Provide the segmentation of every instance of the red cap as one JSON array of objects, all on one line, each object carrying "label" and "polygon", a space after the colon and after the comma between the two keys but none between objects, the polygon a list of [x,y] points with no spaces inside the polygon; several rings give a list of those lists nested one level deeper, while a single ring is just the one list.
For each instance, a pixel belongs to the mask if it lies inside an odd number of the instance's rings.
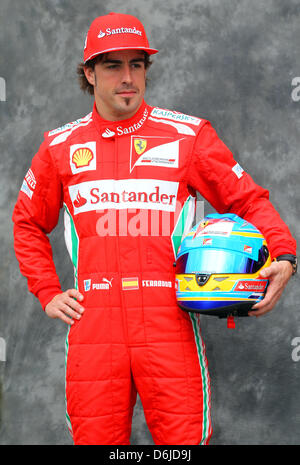
[{"label": "red cap", "polygon": [[110,13],[110,14],[96,18],[92,23],[87,34],[84,50],[84,60],[85,64],[89,60],[100,54],[118,50],[135,49],[144,50],[150,55],[159,52],[155,49],[149,48],[149,43],[142,23],[135,17],[131,15],[115,13]]}]

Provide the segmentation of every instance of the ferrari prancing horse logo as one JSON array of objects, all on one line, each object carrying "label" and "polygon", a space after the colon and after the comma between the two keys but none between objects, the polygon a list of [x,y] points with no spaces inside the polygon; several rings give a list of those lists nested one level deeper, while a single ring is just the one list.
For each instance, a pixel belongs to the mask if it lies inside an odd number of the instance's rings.
[{"label": "ferrari prancing horse logo", "polygon": [[168,136],[140,136],[131,136],[130,155],[130,174],[136,166],[155,167],[178,168],[179,154],[179,144],[182,139],[174,139],[174,137]]},{"label": "ferrari prancing horse logo", "polygon": [[143,139],[134,139],[134,146],[136,151],[138,155],[141,155],[145,150],[147,146],[147,140]]}]

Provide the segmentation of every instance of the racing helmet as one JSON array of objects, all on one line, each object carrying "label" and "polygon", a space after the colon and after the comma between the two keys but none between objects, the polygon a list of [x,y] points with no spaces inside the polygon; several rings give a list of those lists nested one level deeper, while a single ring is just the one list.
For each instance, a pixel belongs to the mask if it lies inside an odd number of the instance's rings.
[{"label": "racing helmet", "polygon": [[271,264],[271,258],[265,238],[255,226],[234,214],[209,214],[186,235],[180,245],[175,263],[176,293],[177,302],[180,308],[186,311],[221,317],[247,316],[253,305],[258,302],[264,297],[268,284],[268,279],[260,278],[260,271]]}]

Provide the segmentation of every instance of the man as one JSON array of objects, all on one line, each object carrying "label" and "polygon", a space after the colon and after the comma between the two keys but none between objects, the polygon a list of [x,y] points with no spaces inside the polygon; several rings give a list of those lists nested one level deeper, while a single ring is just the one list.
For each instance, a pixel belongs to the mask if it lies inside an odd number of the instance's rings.
[{"label": "man", "polygon": [[[29,290],[37,296],[49,317],[60,319],[68,324],[66,378],[67,419],[75,444],[129,444],[132,414],[137,392],[140,396],[149,428],[155,444],[207,444],[212,432],[210,414],[210,385],[204,346],[201,338],[199,320],[180,310],[175,299],[173,262],[182,236],[192,224],[196,189],[221,213],[232,212],[255,224],[265,234],[274,263],[264,272],[270,283],[266,296],[250,314],[260,316],[271,310],[278,300],[295,267],[296,244],[288,229],[268,200],[268,192],[255,184],[235,161],[231,153],[218,137],[208,121],[176,112],[148,106],[144,100],[146,78],[150,55],[158,51],[150,48],[142,23],[133,16],[112,13],[95,19],[88,32],[84,50],[84,64],[78,68],[81,73],[81,87],[94,94],[95,100],[93,112],[81,119],[45,134],[45,138],[25,177],[13,215],[15,226],[15,248],[21,271],[28,279]],[[74,267],[75,287],[62,292],[53,262],[51,248],[47,235],[57,224],[61,206],[65,209],[65,240]]]}]

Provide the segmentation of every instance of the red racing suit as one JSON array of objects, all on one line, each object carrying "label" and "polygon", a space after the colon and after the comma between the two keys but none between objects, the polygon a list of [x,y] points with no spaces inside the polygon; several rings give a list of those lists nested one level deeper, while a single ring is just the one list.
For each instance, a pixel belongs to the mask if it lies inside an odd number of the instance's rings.
[{"label": "red racing suit", "polygon": [[27,277],[29,290],[39,298],[43,308],[57,294],[62,291],[52,258],[52,251],[48,236],[58,222],[60,208],[64,207],[65,241],[74,267],[75,285],[84,296],[85,314],[69,328],[66,347],[66,403],[68,424],[75,444],[129,444],[133,409],[138,391],[147,422],[155,444],[207,444],[212,433],[210,413],[210,384],[204,345],[200,333],[199,317],[184,312],[176,305],[173,264],[182,236],[191,226],[195,211],[195,193],[196,189],[219,213],[235,213],[256,225],[265,235],[273,258],[284,253],[296,253],[294,239],[268,199],[268,192],[257,185],[235,160],[208,121],[179,113],[148,106],[144,101],[133,119],[114,122],[106,121],[99,116],[95,105],[90,115],[55,130],[48,132],[25,177],[13,214],[16,253],[22,274]]}]

